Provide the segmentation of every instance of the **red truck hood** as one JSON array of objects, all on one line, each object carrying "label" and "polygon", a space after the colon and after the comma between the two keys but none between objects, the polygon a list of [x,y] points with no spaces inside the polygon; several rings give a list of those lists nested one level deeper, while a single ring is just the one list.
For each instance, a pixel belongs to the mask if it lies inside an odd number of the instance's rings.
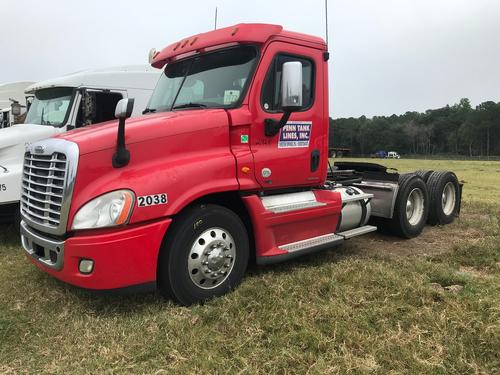
[{"label": "red truck hood", "polygon": [[[206,123],[214,123],[206,120],[211,117],[220,119],[222,114],[226,111],[222,109],[203,109],[201,110],[187,110],[152,114],[136,118],[127,119],[125,129],[125,140],[128,145],[153,139],[161,138],[183,133],[195,132]],[[78,144],[81,155],[116,147],[116,142],[118,126],[118,120],[113,120],[108,122],[92,125],[67,132],[56,137],[77,143]],[[228,116],[224,116],[226,122]]]}]

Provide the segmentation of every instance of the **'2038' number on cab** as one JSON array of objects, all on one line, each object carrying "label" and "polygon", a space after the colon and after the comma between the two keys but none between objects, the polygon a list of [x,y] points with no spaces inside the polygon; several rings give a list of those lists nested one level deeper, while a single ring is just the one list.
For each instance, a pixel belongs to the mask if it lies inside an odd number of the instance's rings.
[{"label": "'2038' number on cab", "polygon": [[163,194],[157,194],[145,196],[139,196],[138,199],[138,206],[141,207],[151,206],[155,205],[159,205],[168,203],[168,198],[166,193],[161,193]]}]

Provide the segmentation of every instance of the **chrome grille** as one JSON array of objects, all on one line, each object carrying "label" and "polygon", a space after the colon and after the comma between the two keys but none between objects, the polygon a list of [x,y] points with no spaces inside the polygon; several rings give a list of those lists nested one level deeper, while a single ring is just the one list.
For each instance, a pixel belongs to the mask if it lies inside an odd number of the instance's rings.
[{"label": "chrome grille", "polygon": [[46,155],[38,155],[29,151],[25,153],[23,171],[22,186],[21,207],[23,215],[38,224],[49,227],[58,228],[61,222],[61,212],[65,195],[67,168],[67,158],[65,154],[61,152],[56,152]]}]

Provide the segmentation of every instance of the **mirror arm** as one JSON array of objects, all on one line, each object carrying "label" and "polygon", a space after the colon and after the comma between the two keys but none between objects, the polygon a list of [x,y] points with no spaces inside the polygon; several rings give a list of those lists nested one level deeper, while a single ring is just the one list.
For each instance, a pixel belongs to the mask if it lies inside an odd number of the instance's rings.
[{"label": "mirror arm", "polygon": [[114,168],[120,168],[125,166],[129,164],[130,158],[130,152],[126,149],[125,142],[125,118],[120,118],[119,121],[117,139],[117,146],[116,151],[112,159],[112,164]]},{"label": "mirror arm", "polygon": [[292,112],[292,110],[284,110],[283,114],[280,120],[278,121],[277,121],[273,119],[265,119],[264,123],[265,127],[265,135],[269,137],[275,136],[280,130],[282,128],[286,125]]}]

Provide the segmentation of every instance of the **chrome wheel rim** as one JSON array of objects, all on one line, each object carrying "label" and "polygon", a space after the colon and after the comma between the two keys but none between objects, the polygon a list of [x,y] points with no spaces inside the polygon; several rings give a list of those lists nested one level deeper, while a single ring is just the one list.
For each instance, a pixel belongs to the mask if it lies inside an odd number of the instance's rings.
[{"label": "chrome wheel rim", "polygon": [[423,216],[424,212],[424,196],[422,191],[418,188],[414,188],[410,193],[407,200],[406,207],[406,214],[408,222],[413,226],[417,225],[421,220]]},{"label": "chrome wheel rim", "polygon": [[448,182],[445,186],[443,190],[442,197],[442,209],[445,215],[447,216],[451,215],[455,207],[456,197],[456,193],[454,184],[452,182]]},{"label": "chrome wheel rim", "polygon": [[230,274],[233,268],[236,255],[236,246],[233,238],[227,230],[215,227],[207,230],[200,234],[195,240],[188,255],[188,272],[193,283],[198,287],[204,289],[211,289],[215,288],[224,282]]}]

